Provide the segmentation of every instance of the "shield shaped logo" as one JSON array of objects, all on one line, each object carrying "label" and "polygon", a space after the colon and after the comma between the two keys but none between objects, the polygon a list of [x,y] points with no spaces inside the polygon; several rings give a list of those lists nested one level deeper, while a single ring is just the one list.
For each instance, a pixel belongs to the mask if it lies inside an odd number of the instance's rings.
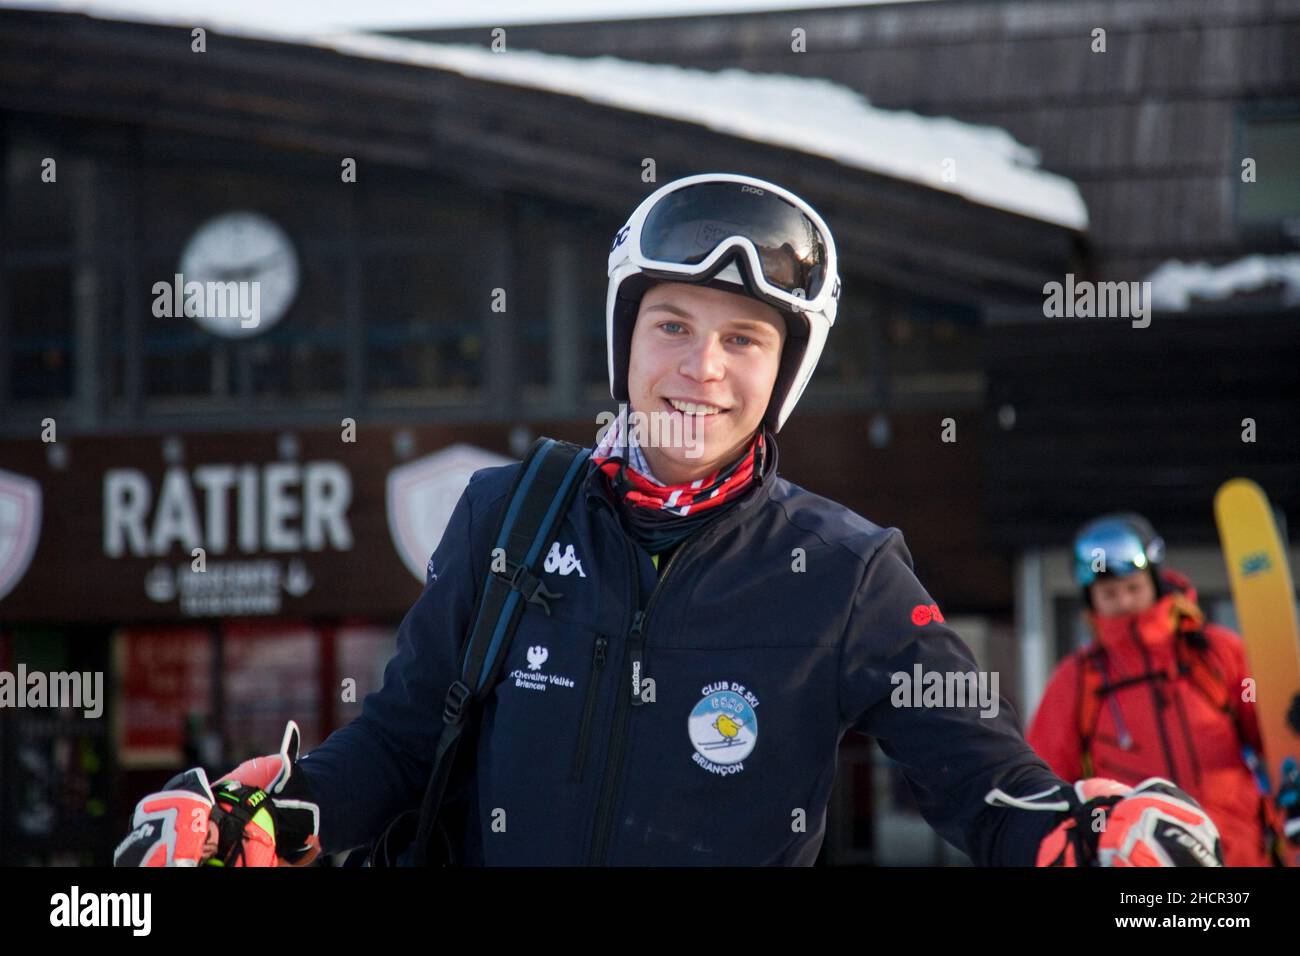
[{"label": "shield shaped logo", "polygon": [[462,442],[393,469],[387,479],[387,515],[390,534],[397,552],[413,575],[423,583],[429,558],[441,540],[455,506],[474,472],[482,468],[514,463],[511,459]]},{"label": "shield shaped logo", "polygon": [[40,485],[34,480],[0,469],[0,599],[4,598],[21,580],[29,566],[38,542],[42,515],[42,498]]}]

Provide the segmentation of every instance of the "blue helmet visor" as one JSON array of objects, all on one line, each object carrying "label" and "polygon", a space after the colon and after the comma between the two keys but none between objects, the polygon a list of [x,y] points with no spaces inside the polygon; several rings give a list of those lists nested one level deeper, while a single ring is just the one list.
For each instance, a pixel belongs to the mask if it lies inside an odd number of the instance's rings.
[{"label": "blue helmet visor", "polygon": [[1122,577],[1144,570],[1163,559],[1163,541],[1157,537],[1145,546],[1139,533],[1131,524],[1120,519],[1101,519],[1085,527],[1074,541],[1074,569],[1076,582],[1084,588],[1103,575]]}]

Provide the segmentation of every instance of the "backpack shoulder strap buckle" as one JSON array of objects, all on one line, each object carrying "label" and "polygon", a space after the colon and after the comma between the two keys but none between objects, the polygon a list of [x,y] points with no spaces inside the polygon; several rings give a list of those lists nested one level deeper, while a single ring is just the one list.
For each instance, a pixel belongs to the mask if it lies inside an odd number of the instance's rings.
[{"label": "backpack shoulder strap buckle", "polygon": [[562,593],[551,592],[545,585],[542,579],[533,574],[526,565],[506,561],[506,568],[509,573],[495,572],[514,589],[519,591],[528,602],[540,605],[548,617],[552,613],[548,600],[557,600],[563,597]]},{"label": "backpack shoulder strap buckle", "polygon": [[444,704],[443,719],[446,724],[454,726],[462,722],[466,716],[465,704],[473,695],[473,690],[461,680],[457,680],[449,687]]}]

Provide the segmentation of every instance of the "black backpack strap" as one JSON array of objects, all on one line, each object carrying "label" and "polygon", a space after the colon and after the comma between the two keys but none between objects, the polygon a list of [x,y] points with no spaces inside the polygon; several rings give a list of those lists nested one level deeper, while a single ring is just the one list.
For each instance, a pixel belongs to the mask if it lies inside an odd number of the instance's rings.
[{"label": "black backpack strap", "polygon": [[[461,688],[457,693],[457,699],[472,695],[481,700],[491,688],[497,664],[526,602],[538,603],[549,616],[549,601],[563,597],[546,589],[539,577],[546,548],[578,489],[590,452],[575,445],[546,438],[537,439],[518,471],[514,488],[497,533],[479,609],[462,662]],[[449,694],[448,706],[455,703]]]},{"label": "black backpack strap", "polygon": [[497,530],[482,595],[461,658],[461,677],[450,686],[444,701],[443,722],[429,783],[421,807],[411,859],[413,866],[427,866],[429,843],[452,771],[459,743],[473,706],[490,693],[526,603],[538,603],[549,616],[549,601],[563,597],[546,589],[539,577],[547,543],[558,527],[583,481],[590,452],[574,444],[543,437],[536,440],[520,465]]}]

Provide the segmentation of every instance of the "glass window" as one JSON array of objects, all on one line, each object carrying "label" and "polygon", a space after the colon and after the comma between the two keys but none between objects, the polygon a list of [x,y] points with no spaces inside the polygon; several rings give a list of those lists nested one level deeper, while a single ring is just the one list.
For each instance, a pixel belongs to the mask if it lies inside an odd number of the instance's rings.
[{"label": "glass window", "polygon": [[582,346],[581,370],[585,399],[612,403],[609,392],[606,334],[607,265],[610,245],[618,225],[613,225],[607,236],[593,225],[575,234],[575,268],[576,284],[573,295],[578,317],[578,332]]},{"label": "glass window", "polygon": [[1300,238],[1300,115],[1292,115],[1246,118],[1242,130],[1242,156],[1255,159],[1255,182],[1242,182],[1240,167],[1236,172],[1238,187],[1238,215],[1243,226],[1271,226],[1280,224],[1294,238]]},{"label": "glass window", "polygon": [[469,223],[483,218],[483,210],[466,201],[464,183],[438,180],[427,175],[367,164],[359,167],[357,184],[357,227],[363,241],[431,240],[436,242],[466,235],[463,230]]},{"label": "glass window", "polygon": [[388,661],[394,656],[396,627],[362,624],[346,624],[337,629],[336,685],[347,679],[354,681],[355,699],[345,701],[342,694],[331,696],[333,728],[343,726],[361,714],[366,696],[381,689],[383,684],[383,674]]},{"label": "glass window", "polygon": [[117,731],[119,755],[125,765],[186,767],[188,758],[196,757],[196,740],[186,731],[209,720],[213,712],[213,655],[210,630],[203,625],[125,627],[116,636],[120,661],[122,721]]},{"label": "glass window", "polygon": [[[248,154],[248,149],[217,141],[156,135],[148,137],[140,154],[143,262],[140,280],[146,293],[141,300],[142,390],[149,410],[212,409],[246,401],[258,407],[318,398],[336,401],[344,392],[345,267],[348,195],[338,183],[338,172],[321,160],[265,151]],[[155,283],[173,284],[179,272],[183,281],[224,282],[257,281],[264,330],[249,336],[221,334],[182,314],[154,316]],[[284,279],[284,300],[274,298],[276,276],[247,255],[243,244],[256,242],[277,262],[289,257],[297,263],[296,279]],[[183,257],[198,244],[203,251],[198,258],[207,271],[203,275],[183,276]],[[234,213],[252,213],[259,221],[241,228],[226,217]]]},{"label": "glass window", "polygon": [[[104,673],[99,716],[86,717],[86,707],[6,708],[0,723],[0,866],[103,866],[111,862],[112,849],[122,838],[122,817],[115,787],[117,752],[112,732],[117,722],[117,696],[112,680],[109,634],[100,629],[33,628],[0,634],[0,667],[12,672],[20,662],[31,672]],[[82,703],[88,703],[87,691],[83,690]]]},{"label": "glass window", "polygon": [[79,146],[69,126],[53,122],[40,124],[10,116],[3,127],[5,149],[2,158],[4,191],[0,198],[0,253],[0,317],[9,386],[0,401],[45,402],[72,398],[77,385],[77,315],[94,321],[97,333],[120,306],[120,282],[117,255],[121,247],[121,230],[112,198],[116,190],[113,167]]},{"label": "glass window", "polygon": [[298,399],[315,397],[327,400],[341,395],[345,387],[345,265],[343,261],[306,252],[299,260],[300,273],[299,290],[289,310],[279,322],[267,332],[239,343],[250,354],[253,391],[260,403],[269,398]]},{"label": "glass window", "polygon": [[563,255],[557,245],[567,240],[567,231],[562,223],[548,215],[534,213],[520,216],[518,221],[513,273],[508,280],[508,306],[514,318],[515,344],[514,361],[519,383],[534,402],[544,401],[545,389],[551,382],[551,326],[554,289],[552,283],[564,280],[555,273],[557,255]]},{"label": "glass window", "polygon": [[482,322],[489,305],[488,290],[474,286],[465,269],[423,254],[369,256],[362,261],[362,297],[367,361],[365,375],[371,399],[380,403],[473,400],[483,385],[484,376]]},{"label": "glass window", "polygon": [[233,210],[251,210],[262,214],[283,228],[299,246],[304,240],[340,243],[347,187],[339,181],[339,166],[316,156],[253,148],[217,139],[146,134],[136,157],[141,198],[141,230],[151,253],[170,255],[175,261],[197,227],[218,215]]},{"label": "glass window", "polygon": [[228,621],[223,625],[222,662],[224,685],[224,713],[223,728],[227,762],[233,766],[245,759],[271,752],[279,745],[287,720],[296,720],[301,731],[303,751],[307,752],[324,738],[321,725],[319,633],[312,627],[285,622]]},{"label": "glass window", "polygon": [[[6,251],[66,250],[73,244],[74,205],[76,193],[70,186],[71,165],[68,150],[51,142],[41,142],[20,131],[15,131],[6,153],[5,176]],[[42,178],[46,158],[55,160],[56,182],[44,182]]]},{"label": "glass window", "polygon": [[[177,266],[175,258],[154,256],[147,260],[142,273],[142,283],[148,292],[138,300],[141,308],[142,390],[149,408],[168,407],[171,400],[195,396],[216,407],[233,402],[237,395],[235,371],[235,347],[232,341],[219,339],[199,327],[192,318],[181,315],[155,315],[154,283],[163,282],[172,285]],[[159,307],[158,311],[175,311]]]},{"label": "glass window", "polygon": [[50,265],[6,269],[4,285],[8,300],[5,309],[9,321],[10,391],[12,400],[18,403],[71,398],[74,386],[73,292],[74,271],[71,265]]},{"label": "glass window", "polygon": [[876,350],[876,328],[887,303],[874,286],[844,281],[845,290],[838,309],[836,323],[831,331],[814,375],[808,386],[808,395],[814,398],[821,392],[860,390],[865,399],[869,393]]},{"label": "glass window", "polygon": [[[349,343],[359,342],[366,400],[381,406],[472,406],[481,402],[491,373],[492,291],[502,285],[509,295],[512,386],[530,409],[553,399],[556,374],[579,375],[600,398],[606,397],[603,302],[607,234],[590,212],[527,198],[511,230],[511,200],[421,173],[361,164],[356,184],[340,182],[337,160],[233,141],[146,128],[100,130],[109,146],[76,152],[82,126],[62,123],[48,136],[8,118],[4,169],[6,228],[0,304],[8,400],[71,399],[79,383],[74,362],[78,315],[95,320],[88,341],[101,360],[94,376],[81,376],[109,415],[129,415],[137,398],[145,414],[337,405],[348,391]],[[226,259],[210,253],[207,273],[181,277],[183,307],[185,281],[238,282],[249,273],[238,237],[212,232],[219,217],[241,211],[264,217],[287,236],[298,264],[298,282],[279,320],[254,336],[223,336],[183,313],[155,315],[162,282],[168,308],[176,304],[169,293],[191,244],[205,236]],[[556,322],[578,315],[581,354],[557,371],[554,364]],[[47,194],[38,181],[45,156],[58,158],[58,181]],[[509,271],[494,259],[494,243],[509,242]],[[570,274],[561,290],[555,272],[567,262]]]},{"label": "glass window", "polygon": [[891,390],[898,393],[978,392],[983,385],[980,374],[981,330],[978,313],[973,307],[911,297],[903,301],[888,315],[886,329],[889,352]]},{"label": "glass window", "polygon": [[480,401],[486,375],[484,322],[490,321],[493,285],[507,283],[507,307],[517,309],[522,300],[504,277],[496,278],[484,252],[503,206],[467,195],[464,185],[388,170],[375,170],[359,177],[358,244],[361,251],[360,294],[365,356],[365,385],[369,401],[380,406],[463,405]]}]

